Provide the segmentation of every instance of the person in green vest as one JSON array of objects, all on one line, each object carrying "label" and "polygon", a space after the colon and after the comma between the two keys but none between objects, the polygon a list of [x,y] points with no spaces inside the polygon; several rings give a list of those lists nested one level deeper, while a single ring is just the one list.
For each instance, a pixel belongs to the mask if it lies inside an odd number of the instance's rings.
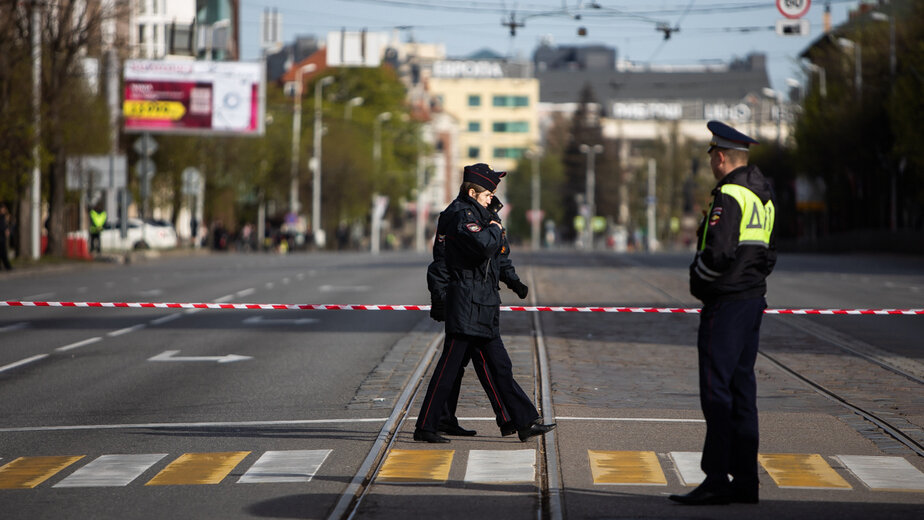
[{"label": "person in green vest", "polygon": [[94,252],[101,253],[101,233],[107,220],[107,213],[99,203],[94,207],[90,209],[90,253]]},{"label": "person in green vest", "polygon": [[766,279],[776,262],[774,194],[769,181],[756,166],[748,164],[749,147],[757,141],[719,121],[710,121],[706,126],[713,135],[708,150],[710,165],[717,183],[712,192],[713,201],[698,230],[698,248],[690,269],[691,294],[703,302],[697,341],[701,408],[706,421],[706,433],[701,463],[705,479],[695,490],[683,495],[671,495],[669,499],[687,505],[700,505],[759,502],[758,458],[759,441],[756,378],[754,368],[758,350],[760,325],[766,305]]}]

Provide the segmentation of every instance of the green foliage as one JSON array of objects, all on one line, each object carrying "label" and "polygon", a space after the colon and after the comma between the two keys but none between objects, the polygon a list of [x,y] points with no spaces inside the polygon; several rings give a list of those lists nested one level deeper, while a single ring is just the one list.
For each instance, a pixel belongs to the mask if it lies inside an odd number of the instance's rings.
[{"label": "green foliage", "polygon": [[924,105],[922,101],[924,62],[924,4],[918,2],[895,2],[896,54],[897,67],[893,77],[890,68],[889,24],[866,18],[844,28],[842,36],[860,44],[862,51],[862,90],[858,97],[853,49],[839,46],[835,37],[820,41],[811,51],[811,60],[825,69],[827,96],[814,87],[805,100],[803,110],[794,128],[796,174],[822,179],[826,187],[825,227],[833,233],[866,228],[887,228],[891,226],[892,182],[895,181],[897,226],[920,228],[924,219],[924,155],[920,146],[924,133],[919,121]]}]

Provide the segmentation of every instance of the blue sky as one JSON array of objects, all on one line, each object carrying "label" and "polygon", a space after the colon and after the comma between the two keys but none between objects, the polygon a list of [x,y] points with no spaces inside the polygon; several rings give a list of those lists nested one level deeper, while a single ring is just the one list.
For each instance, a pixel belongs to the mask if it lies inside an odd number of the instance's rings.
[{"label": "blue sky", "polygon": [[[811,25],[809,36],[778,36],[772,28],[783,16],[773,0],[506,0],[241,0],[242,60],[259,59],[259,28],[261,13],[267,8],[275,8],[283,17],[283,40],[288,43],[297,35],[314,35],[323,39],[328,32],[343,29],[351,30],[388,31],[400,26],[402,40],[411,37],[420,42],[444,43],[450,57],[460,57],[485,47],[504,55],[529,58],[539,42],[546,38],[559,45],[579,45],[600,44],[615,47],[620,58],[656,65],[682,65],[723,62],[755,52],[767,54],[771,85],[775,90],[786,91],[786,78],[804,79],[796,64],[798,54],[821,34],[825,0],[812,0],[805,18]],[[830,0],[832,26],[846,21],[849,10],[856,8],[858,1]],[[525,26],[517,28],[517,36],[511,36],[508,28],[501,25],[501,20],[509,20],[513,11],[516,22],[525,21]],[[656,28],[658,24],[679,28],[667,41]],[[577,35],[580,27],[586,28],[587,36]]]}]

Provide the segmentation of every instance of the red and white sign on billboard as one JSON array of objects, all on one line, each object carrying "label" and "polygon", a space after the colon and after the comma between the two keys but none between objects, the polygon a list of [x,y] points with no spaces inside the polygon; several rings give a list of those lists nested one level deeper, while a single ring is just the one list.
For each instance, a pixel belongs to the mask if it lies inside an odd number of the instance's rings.
[{"label": "red and white sign on billboard", "polygon": [[128,60],[125,65],[123,111],[125,132],[136,132],[241,135],[264,135],[265,86],[263,69],[259,63],[240,62]]},{"label": "red and white sign on billboard", "polygon": [[786,18],[795,19],[801,18],[803,16],[808,12],[811,4],[811,0],[776,0],[776,4],[779,10]]}]

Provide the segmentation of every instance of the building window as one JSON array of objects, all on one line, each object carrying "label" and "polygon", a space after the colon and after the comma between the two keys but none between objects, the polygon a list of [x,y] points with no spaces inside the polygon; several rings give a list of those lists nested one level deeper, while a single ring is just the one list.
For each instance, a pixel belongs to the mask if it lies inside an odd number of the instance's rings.
[{"label": "building window", "polygon": [[480,132],[481,130],[481,125],[479,121],[470,121],[468,124],[468,131],[471,132]]},{"label": "building window", "polygon": [[477,106],[481,106],[481,96],[479,95],[469,95],[468,98],[468,106],[477,107]]},{"label": "building window", "polygon": [[495,148],[493,152],[493,157],[496,159],[503,158],[518,159],[524,156],[525,148]]},{"label": "building window", "polygon": [[498,107],[525,107],[529,106],[529,100],[528,96],[512,96],[498,95],[493,97],[493,106]]},{"label": "building window", "polygon": [[529,130],[528,122],[522,121],[516,121],[514,122],[494,122],[492,126],[493,131],[497,133],[527,133]]},{"label": "building window", "polygon": [[468,158],[472,159],[476,159],[479,157],[480,153],[480,148],[478,147],[473,146],[468,148]]}]

